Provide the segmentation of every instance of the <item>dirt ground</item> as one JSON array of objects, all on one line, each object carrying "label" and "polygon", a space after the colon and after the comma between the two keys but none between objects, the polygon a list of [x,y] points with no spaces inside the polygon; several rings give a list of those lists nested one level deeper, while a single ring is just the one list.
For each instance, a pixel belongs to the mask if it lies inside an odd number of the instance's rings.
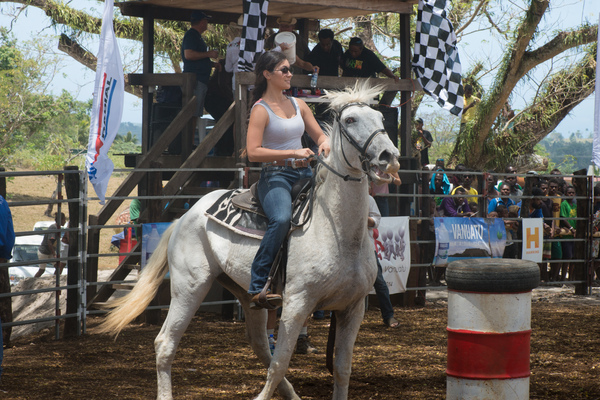
[{"label": "dirt ground", "polygon": [[[55,341],[51,330],[17,338],[4,355],[4,373],[0,387],[0,399],[149,399],[156,397],[156,384],[153,341],[160,327],[134,323],[114,341],[107,336],[92,333],[100,318],[89,319],[88,333],[82,337]],[[447,300],[442,297],[427,300],[425,307],[412,309],[396,308],[396,316],[402,323],[395,331],[382,325],[379,311],[374,309],[367,312],[356,343],[349,399],[443,399],[445,395]],[[530,399],[600,399],[600,297],[597,293],[591,298],[574,297],[571,289],[535,292],[532,313]],[[224,320],[216,314],[199,313],[192,322],[181,342],[173,367],[173,384],[175,399],[252,399],[261,390],[266,374],[245,339],[243,323]],[[287,376],[302,399],[328,399],[332,393],[332,379],[325,367],[325,350],[329,319],[310,321],[309,330],[313,344],[322,351],[317,354],[293,356]]]}]

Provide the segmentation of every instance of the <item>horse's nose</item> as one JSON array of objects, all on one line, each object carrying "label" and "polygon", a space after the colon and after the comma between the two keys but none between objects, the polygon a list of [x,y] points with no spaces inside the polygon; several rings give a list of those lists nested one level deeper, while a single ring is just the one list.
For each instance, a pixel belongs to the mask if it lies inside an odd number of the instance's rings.
[{"label": "horse's nose", "polygon": [[386,172],[397,172],[399,168],[398,154],[394,154],[387,150],[383,150],[380,154],[378,158],[380,165],[387,165]]}]

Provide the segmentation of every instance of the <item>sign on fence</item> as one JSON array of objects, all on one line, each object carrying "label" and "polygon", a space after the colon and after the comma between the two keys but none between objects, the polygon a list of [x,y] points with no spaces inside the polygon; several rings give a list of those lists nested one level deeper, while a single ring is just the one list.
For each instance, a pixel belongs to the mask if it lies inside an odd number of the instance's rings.
[{"label": "sign on fence", "polygon": [[538,263],[542,263],[543,243],[543,219],[539,218],[524,218],[522,221],[522,254],[521,258],[524,260],[529,260]]},{"label": "sign on fence", "polygon": [[472,218],[450,217],[448,218],[434,218],[434,223],[436,235],[436,244],[435,265],[442,266],[447,264],[452,261],[471,258],[501,258],[503,254],[506,243],[506,233],[503,221],[499,218]]},{"label": "sign on fence", "polygon": [[[383,271],[383,276],[388,286],[390,294],[402,293],[406,291],[406,287],[410,266],[410,242],[409,217],[383,217],[380,221],[377,231],[379,236],[375,240],[376,253]],[[375,294],[374,289],[370,293]]]}]

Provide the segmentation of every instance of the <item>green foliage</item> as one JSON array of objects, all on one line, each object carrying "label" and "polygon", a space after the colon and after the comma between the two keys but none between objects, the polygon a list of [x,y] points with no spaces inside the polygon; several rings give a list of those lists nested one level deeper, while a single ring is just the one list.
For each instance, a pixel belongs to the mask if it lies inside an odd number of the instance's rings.
[{"label": "green foliage", "polygon": [[36,169],[61,169],[70,153],[70,149],[87,145],[87,132],[89,128],[89,118],[90,104],[75,100],[70,93],[63,91],[58,97],[47,92],[47,83],[52,79],[57,67],[57,59],[50,57],[42,57],[48,45],[43,38],[35,42],[27,43],[21,48],[16,40],[6,33],[5,29],[0,29],[0,110],[0,162],[3,166],[14,167],[25,161],[24,153],[31,154],[29,166]]},{"label": "green foliage", "polygon": [[571,134],[569,139],[566,140],[561,137],[546,138],[540,142],[540,146],[547,152],[549,160],[548,171],[558,167],[563,173],[570,173],[588,167],[592,158],[592,153],[593,143],[592,139],[582,139],[582,133],[578,131]]}]

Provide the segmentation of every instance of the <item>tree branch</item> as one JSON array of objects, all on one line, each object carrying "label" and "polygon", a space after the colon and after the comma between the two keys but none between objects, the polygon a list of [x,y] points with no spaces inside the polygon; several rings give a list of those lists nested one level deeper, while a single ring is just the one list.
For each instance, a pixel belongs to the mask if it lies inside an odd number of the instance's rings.
[{"label": "tree branch", "polygon": [[[67,36],[62,34],[59,42],[58,49],[66,53],[74,59],[91,70],[96,71],[97,61],[97,57],[82,47],[76,42]],[[139,98],[142,98],[142,91],[140,87],[130,85],[128,81],[128,74],[124,74],[124,79],[125,91]]]}]

